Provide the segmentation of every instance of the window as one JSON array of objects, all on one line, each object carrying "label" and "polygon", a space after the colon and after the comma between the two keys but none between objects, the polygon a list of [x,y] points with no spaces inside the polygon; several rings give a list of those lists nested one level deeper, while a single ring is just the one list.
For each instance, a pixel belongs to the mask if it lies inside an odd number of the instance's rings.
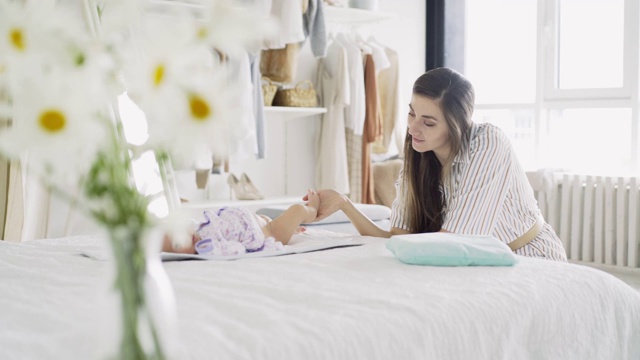
[{"label": "window", "polygon": [[532,108],[531,109],[523,108],[516,109],[476,109],[474,113],[474,121],[480,123],[491,123],[501,128],[511,140],[512,145],[517,154],[522,164],[530,164],[535,163],[536,159],[534,125],[534,112]]},{"label": "window", "polygon": [[[132,157],[132,169],[133,175],[138,191],[144,195],[152,198],[148,208],[151,213],[159,217],[168,216],[169,208],[164,191],[164,187],[155,155],[150,149],[137,156]],[[125,92],[118,97],[118,112],[122,120],[123,131],[128,143],[135,146],[140,146],[144,144],[148,138],[146,119],[144,114],[130,99]]]},{"label": "window", "polygon": [[[477,103],[531,103],[535,102],[536,80],[536,18],[530,14],[536,14],[536,0],[484,0],[480,1],[467,1],[467,23],[465,27],[467,31],[465,53],[467,57],[465,64],[465,73],[475,86]],[[510,16],[495,16],[499,13],[510,14]]]},{"label": "window", "polygon": [[561,109],[552,109],[547,123],[547,133],[544,137],[546,141],[542,151],[546,166],[553,168],[566,168],[569,163],[571,167],[571,171],[584,174],[590,174],[594,169],[598,169],[598,173],[607,174],[618,173],[618,169],[623,169],[630,166],[631,158],[631,140],[629,136],[620,136],[631,133],[631,111],[627,108],[565,108]]},{"label": "window", "polygon": [[[561,89],[610,88],[619,88],[623,87],[624,13],[624,0],[563,0],[558,2],[557,13],[557,79],[553,85]],[[593,71],[596,69],[606,69],[606,71]]]},{"label": "window", "polygon": [[572,172],[599,175],[640,175],[640,129],[638,91],[640,40],[640,8],[637,0],[466,0],[465,29],[464,72],[476,87],[476,109],[473,121],[494,123],[502,128],[510,138],[524,168],[528,170],[543,168],[559,168]]}]

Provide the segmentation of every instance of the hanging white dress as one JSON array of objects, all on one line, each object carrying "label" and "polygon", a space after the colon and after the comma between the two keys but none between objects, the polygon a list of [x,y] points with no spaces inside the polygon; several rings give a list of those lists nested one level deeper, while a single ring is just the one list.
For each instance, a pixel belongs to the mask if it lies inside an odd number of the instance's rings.
[{"label": "hanging white dress", "polygon": [[347,66],[349,73],[349,104],[345,109],[345,133],[347,148],[347,154],[349,185],[350,190],[349,197],[353,202],[360,203],[362,199],[362,137],[366,112],[365,105],[364,67],[362,50],[353,38],[351,38],[342,33],[337,36],[336,40],[345,48],[347,56]]},{"label": "hanging white dress", "polygon": [[348,37],[344,33],[339,33],[336,39],[346,50],[348,64],[350,91],[350,103],[346,111],[345,123],[346,127],[353,130],[356,135],[362,135],[363,131],[365,115],[365,100],[363,56],[360,48],[356,42]]},{"label": "hanging white dress", "polygon": [[349,179],[345,135],[345,108],[350,102],[350,90],[346,51],[341,45],[334,41],[328,48],[326,57],[320,61],[318,72],[317,86],[323,105],[328,111],[323,115],[318,145],[318,152],[316,170],[316,188],[332,188],[343,193],[349,193]]},{"label": "hanging white dress", "polygon": [[282,49],[288,44],[296,44],[305,40],[303,22],[302,1],[298,0],[272,0],[271,9],[271,17],[276,23],[277,30],[275,34],[264,41],[263,49]]},{"label": "hanging white dress", "polygon": [[230,73],[229,82],[234,84],[238,92],[232,97],[233,103],[232,104],[234,117],[233,122],[230,127],[230,131],[229,158],[234,162],[240,163],[250,156],[254,156],[257,152],[256,121],[254,110],[254,106],[262,106],[262,104],[254,104],[254,98],[250,57],[247,52],[236,58],[229,58],[229,64],[233,69]]}]

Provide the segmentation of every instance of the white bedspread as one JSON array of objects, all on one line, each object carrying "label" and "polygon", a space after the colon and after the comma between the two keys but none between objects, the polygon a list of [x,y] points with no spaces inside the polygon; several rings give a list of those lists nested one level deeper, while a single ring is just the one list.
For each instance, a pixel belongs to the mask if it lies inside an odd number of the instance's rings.
[{"label": "white bedspread", "polygon": [[[449,268],[412,266],[399,263],[384,246],[384,239],[368,238],[368,245],[285,256],[227,261],[189,261],[164,263],[177,294],[180,340],[178,359],[552,359],[640,359],[640,293],[607,273],[584,266],[524,258],[514,267],[471,267]],[[75,237],[55,240],[42,240],[19,244],[0,242],[0,359],[94,359],[99,336],[98,304],[109,263],[78,256],[82,250],[98,251],[102,243],[92,238]]]}]

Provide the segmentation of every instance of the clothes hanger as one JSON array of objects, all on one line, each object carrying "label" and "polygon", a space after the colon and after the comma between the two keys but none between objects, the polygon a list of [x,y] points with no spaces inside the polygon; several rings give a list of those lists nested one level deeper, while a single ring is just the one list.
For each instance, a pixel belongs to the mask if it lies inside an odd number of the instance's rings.
[{"label": "clothes hanger", "polygon": [[372,54],[373,50],[370,45],[366,42],[362,36],[358,30],[354,31],[354,38],[356,43],[360,48],[364,54]]},{"label": "clothes hanger", "polygon": [[367,40],[368,43],[371,43],[379,46],[384,48],[387,47],[387,46],[383,44],[379,41],[376,39],[374,35],[370,35]]}]

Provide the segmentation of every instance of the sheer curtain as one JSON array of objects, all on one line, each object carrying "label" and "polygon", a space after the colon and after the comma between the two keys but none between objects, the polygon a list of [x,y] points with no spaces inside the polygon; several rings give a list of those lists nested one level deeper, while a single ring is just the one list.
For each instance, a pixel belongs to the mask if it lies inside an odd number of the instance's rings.
[{"label": "sheer curtain", "polygon": [[22,240],[22,229],[24,221],[23,187],[22,182],[21,168],[18,162],[12,162],[4,161],[5,166],[2,167],[6,172],[2,178],[7,180],[0,189],[1,194],[0,203],[2,206],[2,218],[0,219],[3,223],[3,235],[2,239],[6,241],[19,242]]},{"label": "sheer curtain", "polygon": [[[0,189],[4,196],[4,210],[3,219],[4,223],[3,240],[15,242],[59,236],[63,234],[49,234],[47,230],[49,225],[50,203],[51,196],[50,192],[43,188],[39,181],[27,172],[25,165],[29,159],[24,157],[19,161],[7,162],[6,185]],[[57,209],[53,213],[64,213],[67,217],[69,213]]]},{"label": "sheer curtain", "polygon": [[[5,228],[7,213],[7,206],[8,194],[10,171],[9,166],[9,162],[4,159],[0,158],[0,239],[5,239]],[[0,130],[3,126],[0,126]]]},{"label": "sheer curtain", "polygon": [[[0,239],[10,241],[20,242],[21,238],[23,215],[23,202],[22,179],[20,167],[18,162],[11,162],[7,159],[0,157]],[[0,132],[10,126],[10,121],[6,118],[0,118]],[[0,88],[0,106],[6,107],[6,98]]]}]

